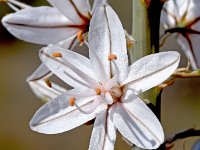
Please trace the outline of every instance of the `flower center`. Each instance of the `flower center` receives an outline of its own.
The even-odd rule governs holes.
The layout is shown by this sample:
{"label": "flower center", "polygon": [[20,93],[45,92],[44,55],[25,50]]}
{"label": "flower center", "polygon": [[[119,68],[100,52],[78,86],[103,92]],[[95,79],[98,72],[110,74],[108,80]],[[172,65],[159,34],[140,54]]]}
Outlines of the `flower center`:
{"label": "flower center", "polygon": [[114,101],[115,103],[115,101],[119,101],[123,93],[122,88],[117,86],[114,87],[110,89],[110,93]]}

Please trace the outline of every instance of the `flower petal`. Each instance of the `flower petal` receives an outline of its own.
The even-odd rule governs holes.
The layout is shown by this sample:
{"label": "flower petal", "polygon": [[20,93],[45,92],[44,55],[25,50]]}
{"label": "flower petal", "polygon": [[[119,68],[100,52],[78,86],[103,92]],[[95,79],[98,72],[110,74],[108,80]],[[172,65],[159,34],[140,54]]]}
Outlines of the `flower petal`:
{"label": "flower petal", "polygon": [[87,77],[89,77],[94,80],[95,78],[94,74],[93,76],[93,71],[90,69],[93,67],[91,67],[89,59],[79,54],[72,51],[68,50],[58,47],[45,47],[47,48],[43,48],[40,52],[40,57],[44,64],[55,74],[62,80],[68,84],[73,87],[85,87],[79,82],[84,82],[77,74],[72,71],[69,67],[65,66],[65,64],[62,60],[54,58],[52,56],[53,53],[57,53],[57,52],[62,54],[62,57],[69,61],[70,63],[83,72],[89,76]]}
{"label": "flower petal", "polygon": [[57,87],[55,88],[60,90],[59,91],[52,88],[48,87],[44,80],[38,80],[36,81],[32,81],[28,82],[29,85],[34,94],[39,98],[46,102],[57,97],[58,96],[62,94],[63,93],[58,92],[61,91],[63,92],[66,91],[63,87],[59,87],[61,86],[54,84],[56,83],[50,83],[53,84],[54,87]]}
{"label": "flower petal", "polygon": [[89,150],[114,150],[114,146],[116,139],[116,129],[111,121],[107,111],[101,112],[103,113],[98,114],[95,120],[94,127],[92,133],[92,135],[90,141]]}
{"label": "flower petal", "polygon": [[51,76],[52,73],[51,72],[45,65],[45,64],[42,63],[32,74],[28,77],[26,81],[29,82],[30,81],[34,81],[46,78],[50,76]]}
{"label": "flower petal", "polygon": [[193,34],[188,35],[188,40],[180,34],[178,34],[178,36],[177,40],[178,44],[182,47],[182,49],[186,56],[190,61],[191,65],[194,70],[198,69],[200,65],[200,59],[199,61],[200,56],[199,49],[199,35],[191,35]]}
{"label": "flower petal", "polygon": [[[108,59],[111,53],[117,56],[117,60],[115,60],[118,67],[120,73],[119,77],[121,82],[122,81],[126,78],[127,74],[128,62],[128,58],[127,53],[125,36],[123,28],[121,23],[117,15],[114,11],[109,5],[105,4],[104,5],[100,5],[95,12],[91,20],[90,28],[89,33],[89,44],[90,42],[89,48],[91,52],[90,53],[90,57],[91,63],[94,69],[98,67],[96,67],[98,65],[94,53],[101,59],[102,64],[103,64],[107,79],[108,81],[113,75],[112,69],[114,67]],[[100,72],[97,70],[95,70],[96,73]]]}
{"label": "flower petal", "polygon": [[88,17],[90,10],[90,5],[88,0],[48,0],[49,3],[56,8],[68,18],[74,23],[78,24],[82,24],[83,22],[82,17],[79,15],[82,15],[87,18],[89,18],[89,15]]}
{"label": "flower petal", "polygon": [[113,106],[110,111],[111,120],[112,120],[115,126],[124,137],[137,146],[146,149],[155,149],[159,147],[164,141],[164,134],[161,125],[156,117],[151,110],[147,107],[143,101],[134,95],[132,95],[127,98],[129,102],[123,103],[118,103]]}
{"label": "flower petal", "polygon": [[[66,95],[62,95],[58,97],[52,100],[51,100],[40,108],[35,114],[30,122],[30,126],[32,130],[42,133],[49,134],[55,134],[64,132],[72,129],[85,123],[90,120],[91,120],[96,117],[97,113],[98,113],[105,109],[106,109],[104,104],[100,105],[95,111],[90,114],[84,114],[79,111],[76,106],[70,106],[68,101],[70,97]],[[90,98],[81,99],[77,99],[76,102],[79,107],[83,109],[89,109],[91,105],[93,102],[93,97],[88,97]]]}
{"label": "flower petal", "polygon": [[92,15],[98,6],[99,5],[104,4],[102,3],[107,3],[107,0],[94,0],[92,8]]}
{"label": "flower petal", "polygon": [[130,66],[130,70],[127,78],[122,84],[128,86],[126,87],[131,89],[136,92],[134,93],[138,93],[138,94],[147,90],[162,83],[164,81],[175,71],[178,66],[180,59],[180,55],[178,52],[172,51],[168,51],[170,52],[161,52],[156,54],[152,54],[144,57],[140,59],[134,63]]}
{"label": "flower petal", "polygon": [[58,42],[66,39],[74,35],[78,32],[79,29],[68,27],[73,23],[60,13],[57,9],[50,7],[44,6],[40,6],[42,7],[34,7],[26,8],[15,13],[5,16],[2,20],[3,25],[7,28],[9,32],[18,38],[28,42],[39,44],[54,44]]}

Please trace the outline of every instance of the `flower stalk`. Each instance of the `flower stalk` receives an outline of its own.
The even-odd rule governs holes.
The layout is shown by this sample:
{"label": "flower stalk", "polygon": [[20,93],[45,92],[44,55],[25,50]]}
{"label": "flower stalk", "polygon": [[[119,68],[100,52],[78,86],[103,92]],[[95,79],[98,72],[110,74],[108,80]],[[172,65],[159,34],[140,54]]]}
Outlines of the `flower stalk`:
{"label": "flower stalk", "polygon": [[131,63],[137,60],[142,57],[147,55],[153,53],[151,49],[150,30],[148,15],[147,4],[141,0],[133,0],[132,3],[133,7],[132,8],[132,35],[136,42],[135,43],[132,49],[129,50],[130,57],[131,61]]}
{"label": "flower stalk", "polygon": [[[135,40],[135,43],[132,49],[129,49],[129,52],[131,63],[139,59],[140,58],[153,53],[159,52],[159,26],[161,10],[163,3],[162,1],[158,1],[150,0],[149,1],[145,0],[133,0],[132,3],[132,35]],[[154,88],[149,90],[141,94],[140,93],[140,98],[149,100],[149,101],[155,105],[157,105],[156,108],[156,114],[159,119],[160,119],[160,110],[162,89],[156,87]],[[134,150],[139,149],[138,147],[133,147]]]}

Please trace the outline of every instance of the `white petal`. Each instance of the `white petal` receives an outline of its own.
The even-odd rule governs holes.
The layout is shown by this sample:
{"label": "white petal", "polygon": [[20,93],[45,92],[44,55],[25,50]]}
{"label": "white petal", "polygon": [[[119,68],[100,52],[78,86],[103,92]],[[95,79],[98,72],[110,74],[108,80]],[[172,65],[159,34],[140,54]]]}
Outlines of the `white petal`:
{"label": "white petal", "polygon": [[[199,68],[200,64],[200,59],[199,61],[200,56],[199,49],[199,35],[191,35],[191,33],[188,37],[190,41],[189,41],[184,37],[180,34],[179,33],[177,40],[180,46],[181,46],[183,51],[188,59],[190,60],[191,64],[191,65],[194,70]],[[191,48],[189,42],[191,42]]]}
{"label": "white petal", "polygon": [[98,114],[95,120],[94,127],[92,133],[92,135],[90,141],[89,150],[114,150],[114,146],[116,139],[116,129],[111,121],[107,111],[101,112],[103,113]]}
{"label": "white petal", "polygon": [[48,1],[51,5],[55,7],[68,18],[74,23],[78,24],[82,24],[83,22],[83,21],[80,16],[81,15],[82,15],[87,18],[89,18],[89,15],[88,17],[90,10],[90,5],[88,1],[89,0],[48,0]]}
{"label": "white petal", "polygon": [[127,87],[131,89],[137,93],[140,93],[145,91],[155,86],[156,86],[164,81],[175,71],[178,66],[180,59],[180,55],[178,52],[172,51],[168,51],[170,52],[161,52],[156,54],[152,54],[144,57],[140,59],[134,63],[130,66],[130,70],[127,78],[123,83],[123,85],[127,85]]}
{"label": "white petal", "polygon": [[156,117],[151,110],[147,107],[143,101],[135,96],[129,97],[128,96],[129,102],[125,103],[118,103],[113,106],[112,107],[110,111],[110,115],[112,122],[113,120],[114,125],[124,137],[137,146],[146,149],[155,149],[161,145],[164,141],[164,134],[161,125]]}
{"label": "white petal", "polygon": [[54,44],[76,34],[79,30],[80,29],[69,27],[67,27],[73,23],[64,16],[56,9],[51,7],[43,6],[41,7],[33,7],[24,9],[12,14],[5,16],[2,20],[3,25],[7,28],[9,32],[18,38],[28,42],[39,44]]}
{"label": "white petal", "polygon": [[52,83],[54,87],[57,87],[55,88],[59,89],[59,91],[54,89],[47,86],[44,80],[39,80],[35,81],[32,81],[28,82],[29,85],[32,90],[36,96],[44,101],[48,101],[55,98],[63,93],[58,92],[60,91],[64,92],[65,90],[64,88],[59,86],[59,85],[54,84],[56,83]]}
{"label": "white petal", "polygon": [[107,3],[107,0],[94,0],[92,8],[92,15],[98,6],[99,5],[104,4],[102,3]]}
{"label": "white petal", "polygon": [[172,28],[176,26],[176,22],[177,16],[172,12],[170,11],[172,10],[167,9],[165,6],[165,4],[161,12],[161,16],[160,20],[164,27],[164,28],[169,29],[167,28]]}
{"label": "white petal", "polygon": [[[72,129],[85,123],[90,120],[91,120],[96,117],[97,113],[101,112],[104,108],[105,110],[105,105],[100,105],[95,111],[90,114],[85,115],[78,110],[77,111],[77,107],[69,105],[69,97],[65,95],[62,95],[58,97],[52,100],[51,100],[40,108],[33,117],[31,121],[30,122],[30,126],[32,130],[42,133],[49,134],[55,134],[64,132]],[[91,104],[93,103],[93,99],[91,96],[90,98],[80,99],[75,102],[83,109],[89,109]]]}
{"label": "white petal", "polygon": [[52,75],[51,71],[45,66],[46,65],[42,63],[31,75],[31,76],[28,77],[26,81],[29,82],[30,81],[34,81],[46,78]]}
{"label": "white petal", "polygon": [[[63,62],[62,60],[56,61],[55,62],[55,58],[51,58],[52,53],[57,52],[61,53],[64,58],[73,64],[82,71],[88,75],[91,79],[95,78],[91,69],[93,67],[91,67],[89,59],[79,54],[72,51],[67,50],[62,48],[56,47],[46,47],[48,48],[43,48],[40,53],[40,57],[44,64],[55,74],[62,80],[66,82],[68,84],[73,87],[83,87],[78,81],[83,82],[83,80],[69,68],[64,66]],[[76,82],[75,80],[76,78],[77,80]],[[49,55],[50,57],[46,56]]]}
{"label": "white petal", "polygon": [[52,46],[56,46],[71,50],[73,50],[75,46],[76,46],[79,41],[77,39],[77,34],[76,34],[72,36],[71,36],[64,40],[52,45],[48,45],[51,47]]}
{"label": "white petal", "polygon": [[[91,20],[89,35],[89,45],[90,51],[94,51],[99,58],[100,58],[104,67],[106,75],[108,80],[112,77],[113,73],[111,67],[111,63],[108,59],[109,55],[114,53],[117,57],[116,63],[119,69],[120,74],[119,76],[121,82],[125,79],[127,75],[128,59],[127,53],[125,36],[123,28],[121,23],[117,15],[114,11],[109,5],[105,4],[104,5],[100,5],[95,12]],[[96,60],[92,52],[91,52],[90,53],[90,59],[94,69],[98,67],[94,67],[98,65]]]}
{"label": "white petal", "polygon": [[110,93],[108,92],[106,92],[105,96],[105,100],[104,100],[106,104],[111,105],[113,103],[113,99]]}

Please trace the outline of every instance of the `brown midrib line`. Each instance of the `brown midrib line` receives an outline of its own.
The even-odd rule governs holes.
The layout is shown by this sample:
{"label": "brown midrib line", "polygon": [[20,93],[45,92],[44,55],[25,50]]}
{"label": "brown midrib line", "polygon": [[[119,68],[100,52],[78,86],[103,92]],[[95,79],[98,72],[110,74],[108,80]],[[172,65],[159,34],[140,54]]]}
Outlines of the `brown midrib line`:
{"label": "brown midrib line", "polygon": [[33,82],[41,79],[45,77],[46,76],[52,72],[50,71],[48,71],[48,72],[37,78],[32,79],[34,80],[29,80]]}
{"label": "brown midrib line", "polygon": [[9,25],[21,26],[25,27],[36,28],[72,28],[85,29],[86,27],[86,25],[72,25],[74,24],[70,25],[61,25],[55,26],[57,25],[53,26],[46,26],[32,25],[23,24],[10,22],[5,22]]}
{"label": "brown midrib line", "polygon": [[[75,110],[72,110],[68,112],[63,114],[63,115],[50,119],[46,121],[41,122],[33,125],[33,126],[37,126],[42,125],[51,121],[54,120],[61,118],[67,115],[68,114],[72,113],[73,112],[78,111],[78,109],[73,109]],[[93,101],[91,101],[79,107],[84,107],[90,104],[91,103],[93,103]]]}
{"label": "brown midrib line", "polygon": [[133,114],[127,109],[125,107],[123,104],[120,104],[121,106],[128,114],[134,118],[144,126],[142,127],[145,127],[157,140],[158,141],[161,143],[160,139],[145,125],[142,121]]}
{"label": "brown midrib line", "polygon": [[105,136],[103,142],[102,150],[104,150],[106,142],[106,138],[108,130],[108,125],[109,127],[108,122],[108,110],[106,110],[106,115],[105,128]]}
{"label": "brown midrib line", "polygon": [[[40,83],[35,82],[35,84],[36,84],[43,89],[46,89],[46,87],[42,85],[38,84]],[[60,95],[54,91],[50,91],[53,93],[57,95]],[[50,96],[46,95],[47,97],[52,98]]]}
{"label": "brown midrib line", "polygon": [[165,69],[170,67],[178,61],[180,56],[177,58],[177,59],[168,65],[167,65],[164,67],[156,71],[146,75],[147,76],[144,76],[140,78],[134,80],[125,84],[126,85],[122,85],[122,86],[126,86],[132,84],[133,84],[142,80],[153,75],[158,73],[164,70]]}
{"label": "brown midrib line", "polygon": [[[112,54],[112,46],[111,33],[109,25],[108,16],[106,11],[106,7],[108,6],[104,5],[104,11],[106,18],[107,24],[109,35],[109,45],[110,43],[109,48],[109,53]],[[109,61],[110,73],[110,78],[112,78],[113,74],[112,66],[111,65],[111,61]]]}
{"label": "brown midrib line", "polygon": [[[69,0],[69,1],[74,8],[79,17],[81,18],[84,23],[86,23],[86,24],[90,22],[90,19],[85,16],[79,11],[77,7],[73,1],[74,0]],[[88,13],[89,13],[89,12],[88,11]]]}

